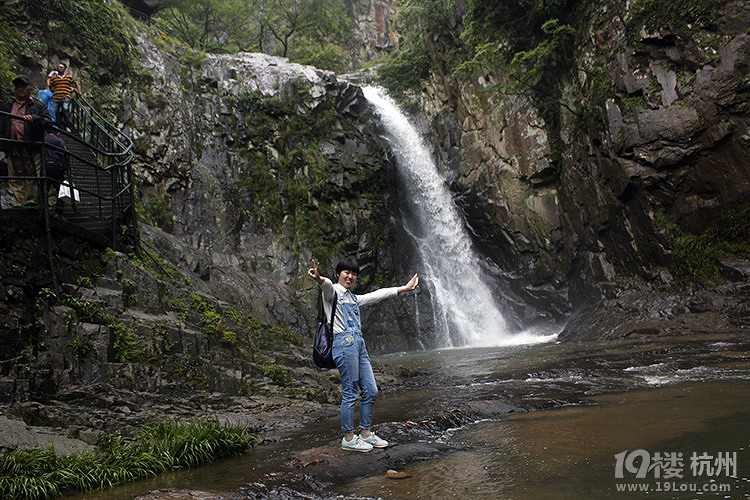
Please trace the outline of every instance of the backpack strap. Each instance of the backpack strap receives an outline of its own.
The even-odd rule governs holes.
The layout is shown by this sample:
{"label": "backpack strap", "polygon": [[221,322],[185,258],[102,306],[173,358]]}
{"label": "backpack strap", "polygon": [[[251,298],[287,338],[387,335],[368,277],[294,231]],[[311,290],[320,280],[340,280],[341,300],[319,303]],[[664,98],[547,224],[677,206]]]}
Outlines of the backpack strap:
{"label": "backpack strap", "polygon": [[326,316],[325,312],[324,305],[322,298],[322,294],[321,292],[320,311],[319,316],[322,320],[324,317],[326,322],[329,326],[332,333],[333,329],[333,324],[336,310],[337,302],[337,294],[334,290],[331,307],[331,315],[330,319]]}
{"label": "backpack strap", "polygon": [[331,317],[329,323],[331,332],[333,332],[333,325],[336,311],[337,301],[337,293],[334,291],[332,302],[331,313]]}

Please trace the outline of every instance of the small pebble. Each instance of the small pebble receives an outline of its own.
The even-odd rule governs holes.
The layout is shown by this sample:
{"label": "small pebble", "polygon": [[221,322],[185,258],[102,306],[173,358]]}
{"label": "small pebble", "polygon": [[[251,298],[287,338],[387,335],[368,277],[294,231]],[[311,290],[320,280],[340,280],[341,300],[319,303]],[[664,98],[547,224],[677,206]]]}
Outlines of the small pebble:
{"label": "small pebble", "polygon": [[401,479],[411,477],[411,475],[407,473],[394,470],[390,469],[391,470],[387,470],[386,475],[388,478],[395,479]]}

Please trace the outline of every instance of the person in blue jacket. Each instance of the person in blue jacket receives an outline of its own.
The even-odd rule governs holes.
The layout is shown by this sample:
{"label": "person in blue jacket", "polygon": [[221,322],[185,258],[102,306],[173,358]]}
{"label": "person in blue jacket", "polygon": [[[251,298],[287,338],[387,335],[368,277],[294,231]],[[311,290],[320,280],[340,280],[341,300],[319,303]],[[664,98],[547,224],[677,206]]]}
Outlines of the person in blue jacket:
{"label": "person in blue jacket", "polygon": [[42,103],[46,105],[50,114],[51,120],[56,123],[56,117],[54,108],[53,97],[53,93],[49,90],[43,89],[37,90],[37,98],[42,101]]}

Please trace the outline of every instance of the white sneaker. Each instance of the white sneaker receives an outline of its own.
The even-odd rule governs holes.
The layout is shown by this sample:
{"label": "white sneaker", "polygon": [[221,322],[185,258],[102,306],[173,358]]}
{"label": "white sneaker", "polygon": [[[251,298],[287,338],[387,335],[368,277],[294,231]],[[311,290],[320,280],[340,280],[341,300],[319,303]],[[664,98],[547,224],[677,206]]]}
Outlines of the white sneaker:
{"label": "white sneaker", "polygon": [[389,446],[389,442],[379,437],[375,433],[371,433],[367,438],[361,438],[364,442],[370,445],[375,448],[385,448]]}
{"label": "white sneaker", "polygon": [[351,441],[347,441],[346,438],[342,438],[342,443],[341,448],[347,451],[370,452],[374,447],[370,444],[365,442],[361,439],[359,435],[355,435]]}

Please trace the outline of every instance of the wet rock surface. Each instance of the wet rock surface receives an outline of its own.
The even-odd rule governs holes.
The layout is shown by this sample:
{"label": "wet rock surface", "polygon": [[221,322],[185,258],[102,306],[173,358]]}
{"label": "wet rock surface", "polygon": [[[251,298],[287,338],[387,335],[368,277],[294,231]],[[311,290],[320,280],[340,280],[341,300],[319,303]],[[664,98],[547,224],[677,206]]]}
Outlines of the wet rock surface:
{"label": "wet rock surface", "polygon": [[61,392],[57,398],[43,403],[33,401],[17,404],[0,417],[0,449],[46,447],[50,442],[59,454],[91,448],[104,433],[118,432],[129,438],[135,436],[142,426],[166,419],[190,421],[208,419],[231,425],[245,426],[271,440],[277,435],[289,432],[321,418],[335,414],[339,410],[333,405],[279,396],[233,397],[221,394],[198,392],[180,397],[143,393],[115,388],[101,384],[75,388]]}
{"label": "wet rock surface", "polygon": [[694,333],[726,333],[750,331],[750,274],[745,273],[750,261],[734,259],[726,265],[736,279],[714,286],[685,286],[633,281],[625,285],[604,286],[600,299],[574,315],[560,334],[560,340],[600,340],[659,335],[676,336]]}
{"label": "wet rock surface", "polygon": [[[504,351],[499,349],[467,353],[451,352],[449,366],[437,355],[420,358],[419,375],[412,369],[408,383],[389,393],[396,401],[383,403],[402,415],[420,415],[424,417],[412,420],[404,419],[378,424],[375,431],[395,445],[365,454],[341,451],[337,437],[321,445],[307,448],[293,444],[310,437],[304,432],[293,432],[291,441],[279,443],[273,463],[267,463],[235,492],[242,498],[342,498],[339,487],[367,478],[388,476],[388,471],[402,471],[412,463],[438,460],[467,451],[466,444],[449,440],[454,431],[477,422],[502,419],[510,415],[571,406],[592,405],[597,396],[674,383],[720,379],[747,380],[750,375],[750,338],[742,332],[693,334],[676,337],[632,337],[601,343],[593,342],[561,343]],[[405,365],[413,368],[413,358],[385,357],[376,359],[385,372],[404,371]],[[535,353],[532,361],[522,353],[525,349]]]}
{"label": "wet rock surface", "polygon": [[219,494],[208,492],[193,490],[185,490],[170,488],[166,488],[153,491],[147,494],[136,497],[135,500],[185,500],[189,499],[196,500],[233,500],[243,498],[237,494]]}
{"label": "wet rock surface", "polygon": [[[383,397],[383,417],[393,419],[376,425],[376,432],[391,442],[393,446],[368,453],[353,453],[340,450],[337,421],[338,407],[276,395],[233,397],[203,392],[167,397],[93,385],[69,390],[43,405],[31,402],[20,405],[15,415],[28,421],[23,425],[18,420],[0,419],[0,439],[8,435],[8,429],[22,425],[38,439],[51,434],[68,435],[78,433],[78,443],[95,442],[97,433],[84,430],[89,426],[127,429],[161,414],[179,418],[207,417],[249,426],[261,433],[264,447],[274,448],[274,453],[243,461],[236,473],[246,477],[238,487],[214,486],[220,490],[155,486],[143,499],[202,498],[313,498],[341,498],[337,492],[341,485],[367,477],[386,477],[389,470],[399,471],[414,463],[441,459],[466,450],[446,438],[455,430],[480,421],[502,419],[510,415],[574,405],[588,405],[598,395],[649,387],[656,383],[694,379],[747,377],[750,372],[750,336],[745,332],[706,332],[698,334],[629,336],[602,342],[567,342],[503,349],[454,350],[449,353],[407,353],[374,358]],[[312,437],[310,427],[324,421],[329,422],[323,437]],[[46,422],[47,426],[30,427],[29,422]],[[535,352],[532,359],[526,352]]]}

